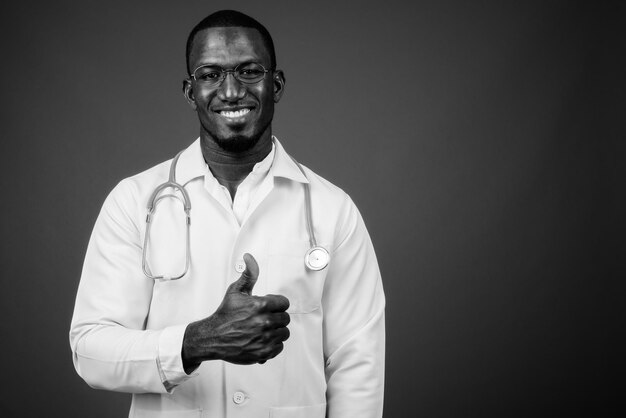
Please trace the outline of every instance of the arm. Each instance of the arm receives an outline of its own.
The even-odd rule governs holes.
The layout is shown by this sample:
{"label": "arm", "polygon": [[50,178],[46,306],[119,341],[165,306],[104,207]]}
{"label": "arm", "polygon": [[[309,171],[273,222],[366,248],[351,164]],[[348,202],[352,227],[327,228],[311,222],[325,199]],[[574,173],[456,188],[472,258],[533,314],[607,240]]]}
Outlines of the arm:
{"label": "arm", "polygon": [[348,205],[326,280],[323,299],[324,321],[324,344],[326,367],[328,418],[355,416],[363,418],[381,417],[383,407],[385,334],[384,311],[385,301],[380,274],[372,244],[360,214],[352,202],[348,200]]}
{"label": "arm", "polygon": [[122,182],[106,200],[92,233],[86,256],[70,332],[70,339],[75,367],[79,375],[92,387],[134,393],[150,392],[154,393],[171,392],[176,386],[189,378],[188,373],[205,360],[219,359],[240,364],[262,363],[280,353],[288,336],[289,315],[285,311],[290,304],[286,298],[278,295],[254,296],[250,294],[258,276],[258,267],[253,257],[244,255],[247,266],[240,279],[231,284],[220,306],[213,315],[190,324],[183,324],[158,330],[144,330],[152,297],[153,280],[146,278],[141,269],[141,245],[139,229],[133,221],[132,210],[135,193],[130,184]]}
{"label": "arm", "polygon": [[186,324],[170,327],[160,330],[145,330],[152,294],[153,281],[146,278],[141,269],[141,252],[140,231],[133,215],[136,191],[130,182],[124,180],[108,196],[97,219],[87,250],[70,330],[70,340],[75,368],[80,376],[91,386],[97,388],[135,393],[150,392],[167,392],[188,378],[182,367],[180,352]]}

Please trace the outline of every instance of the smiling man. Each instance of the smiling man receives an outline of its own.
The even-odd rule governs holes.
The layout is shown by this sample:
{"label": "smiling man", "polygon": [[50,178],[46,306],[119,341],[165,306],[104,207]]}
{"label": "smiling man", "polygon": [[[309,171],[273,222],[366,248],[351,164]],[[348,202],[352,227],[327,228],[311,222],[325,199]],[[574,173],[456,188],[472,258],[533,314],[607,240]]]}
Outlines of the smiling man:
{"label": "smiling man", "polygon": [[374,250],[360,214],[347,194],[291,158],[270,129],[275,107],[284,92],[285,76],[277,67],[272,37],[258,21],[236,11],[219,11],[203,19],[190,33],[186,49],[188,78],[183,81],[183,95],[200,120],[200,137],[174,158],[119,183],[107,198],[94,227],[86,255],[69,336],[76,370],[91,387],[133,393],[130,417],[382,417],[384,378],[384,295]]}

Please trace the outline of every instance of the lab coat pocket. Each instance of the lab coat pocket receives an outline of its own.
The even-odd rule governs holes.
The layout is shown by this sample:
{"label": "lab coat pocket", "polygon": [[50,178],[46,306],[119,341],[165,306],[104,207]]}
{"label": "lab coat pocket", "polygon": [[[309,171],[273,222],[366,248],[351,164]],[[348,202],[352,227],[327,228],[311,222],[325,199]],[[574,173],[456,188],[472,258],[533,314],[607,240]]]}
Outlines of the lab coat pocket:
{"label": "lab coat pocket", "polygon": [[272,244],[269,251],[267,280],[268,286],[268,293],[283,295],[289,299],[290,306],[287,312],[296,314],[301,313],[310,313],[320,308],[325,271],[312,271],[307,269],[304,260],[309,247],[308,241],[282,242]]}
{"label": "lab coat pocket", "polygon": [[326,403],[316,405],[299,407],[281,407],[271,408],[269,418],[324,418],[326,411]]}

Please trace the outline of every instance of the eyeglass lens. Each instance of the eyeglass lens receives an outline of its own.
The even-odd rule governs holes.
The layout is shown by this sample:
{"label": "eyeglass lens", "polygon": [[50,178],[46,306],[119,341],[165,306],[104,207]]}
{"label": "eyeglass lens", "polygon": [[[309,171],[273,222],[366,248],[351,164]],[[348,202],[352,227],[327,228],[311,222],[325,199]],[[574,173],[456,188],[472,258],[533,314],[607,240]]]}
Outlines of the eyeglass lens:
{"label": "eyeglass lens", "polygon": [[265,73],[267,72],[263,66],[257,63],[243,63],[231,70],[226,70],[218,66],[209,65],[200,67],[194,71],[194,79],[205,84],[214,85],[221,83],[228,72],[232,72],[235,78],[241,82],[249,84],[259,82],[265,77]]}

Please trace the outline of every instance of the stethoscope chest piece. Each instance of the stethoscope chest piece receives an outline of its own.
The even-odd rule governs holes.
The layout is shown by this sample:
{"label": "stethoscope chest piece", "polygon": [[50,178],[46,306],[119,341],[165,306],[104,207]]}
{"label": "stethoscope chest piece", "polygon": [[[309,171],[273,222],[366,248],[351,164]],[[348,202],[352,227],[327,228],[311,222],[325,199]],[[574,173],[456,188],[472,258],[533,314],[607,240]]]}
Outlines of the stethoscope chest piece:
{"label": "stethoscope chest piece", "polygon": [[324,269],[328,265],[330,258],[329,252],[325,248],[318,246],[314,246],[308,250],[305,256],[305,264],[307,268],[314,271],[318,271]]}

